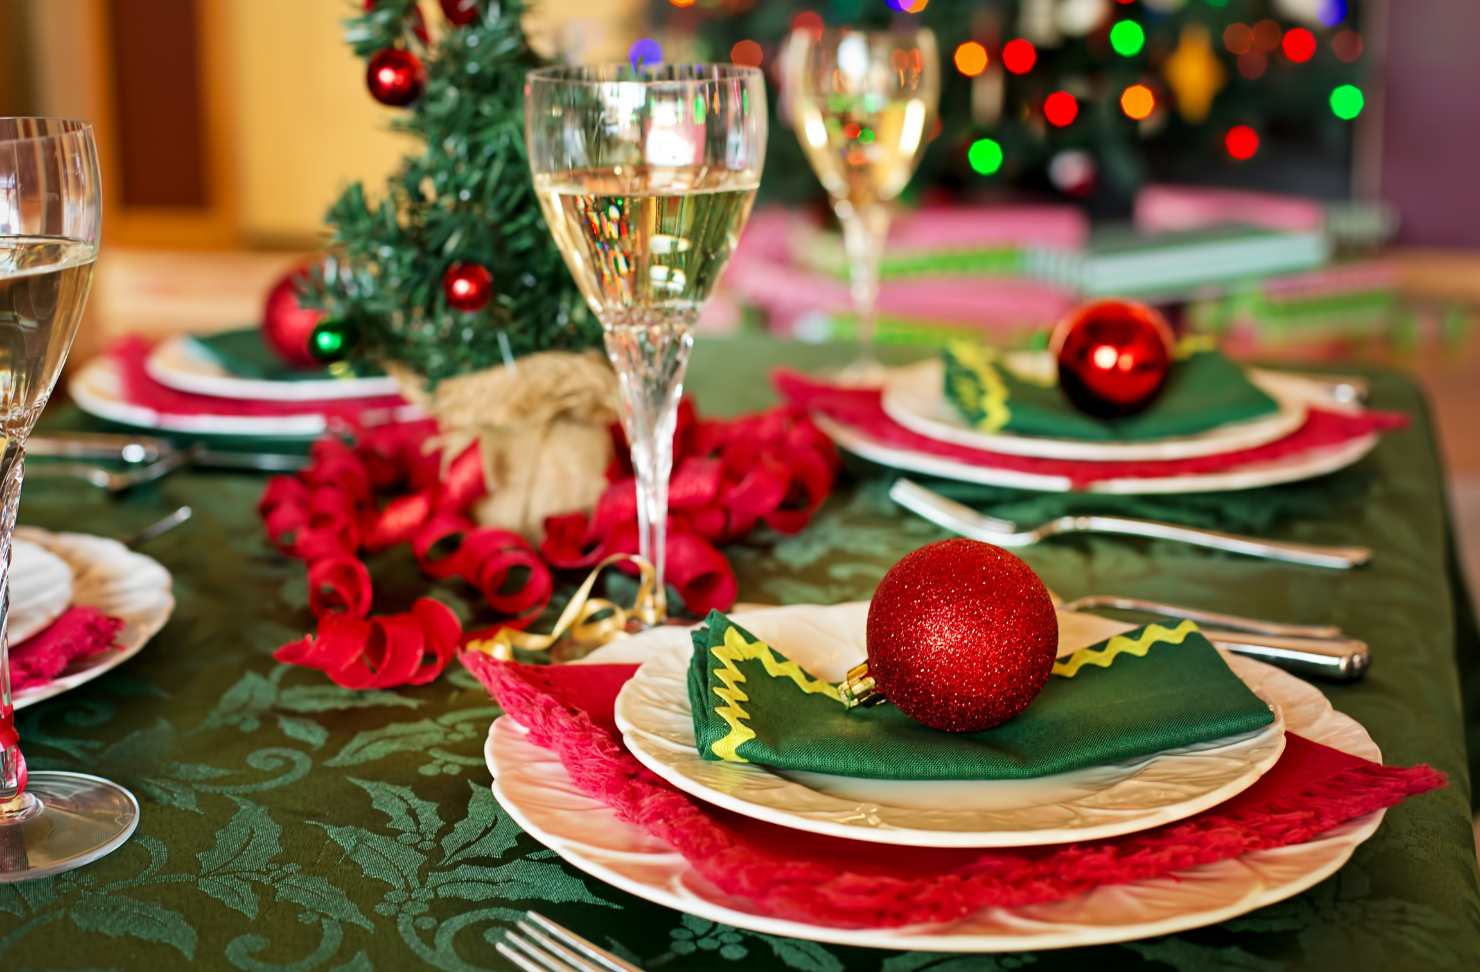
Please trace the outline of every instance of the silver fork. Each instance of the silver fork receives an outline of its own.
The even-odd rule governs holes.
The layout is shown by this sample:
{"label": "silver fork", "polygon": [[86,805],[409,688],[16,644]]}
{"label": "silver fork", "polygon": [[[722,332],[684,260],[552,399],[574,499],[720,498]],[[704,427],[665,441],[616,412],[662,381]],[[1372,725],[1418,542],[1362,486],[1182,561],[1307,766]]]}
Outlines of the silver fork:
{"label": "silver fork", "polygon": [[120,493],[133,487],[157,480],[175,471],[192,464],[205,449],[201,443],[176,451],[169,451],[148,464],[131,470],[116,472],[89,463],[70,461],[49,463],[35,466],[26,470],[26,476],[31,479],[55,477],[80,478],[111,493]]}
{"label": "silver fork", "polygon": [[530,911],[495,946],[497,951],[525,972],[644,972],[637,967],[621,959],[534,911]]}
{"label": "silver fork", "polygon": [[984,515],[902,477],[892,485],[889,495],[894,501],[926,519],[963,536],[1005,547],[1026,547],[1057,534],[1083,532],[1119,534],[1173,540],[1199,546],[1292,563],[1348,570],[1371,561],[1372,550],[1364,546],[1328,546],[1274,541],[1136,518],[1097,515],[1063,516],[1030,529],[1021,529],[1016,523]]}
{"label": "silver fork", "polygon": [[140,530],[116,537],[119,542],[128,547],[134,548],[159,536],[190,520],[193,514],[192,508],[188,506],[181,506],[167,516]]}
{"label": "silver fork", "polygon": [[1055,604],[1063,611],[1082,611],[1107,608],[1134,611],[1191,620],[1199,624],[1275,637],[1290,637],[1312,639],[1339,639],[1343,637],[1342,629],[1334,625],[1312,625],[1267,621],[1138,599],[1107,595],[1089,595],[1069,602]]}

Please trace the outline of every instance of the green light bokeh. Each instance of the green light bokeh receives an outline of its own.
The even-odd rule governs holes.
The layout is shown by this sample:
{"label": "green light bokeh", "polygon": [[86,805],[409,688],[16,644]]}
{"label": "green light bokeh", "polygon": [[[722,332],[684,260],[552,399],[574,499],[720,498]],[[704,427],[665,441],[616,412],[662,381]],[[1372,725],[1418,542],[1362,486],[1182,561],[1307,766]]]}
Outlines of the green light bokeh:
{"label": "green light bokeh", "polygon": [[999,143],[989,138],[982,138],[973,143],[968,153],[968,160],[973,170],[982,175],[993,175],[1001,168],[1004,157],[1003,151]]}
{"label": "green light bokeh", "polygon": [[1361,114],[1365,104],[1365,99],[1362,91],[1354,85],[1347,84],[1337,87],[1330,96],[1330,105],[1333,112],[1336,116],[1344,120],[1352,120]]}
{"label": "green light bokeh", "polygon": [[1110,39],[1112,46],[1117,53],[1123,56],[1130,57],[1139,53],[1145,45],[1145,34],[1139,23],[1129,20],[1123,20],[1116,24],[1110,32]]}

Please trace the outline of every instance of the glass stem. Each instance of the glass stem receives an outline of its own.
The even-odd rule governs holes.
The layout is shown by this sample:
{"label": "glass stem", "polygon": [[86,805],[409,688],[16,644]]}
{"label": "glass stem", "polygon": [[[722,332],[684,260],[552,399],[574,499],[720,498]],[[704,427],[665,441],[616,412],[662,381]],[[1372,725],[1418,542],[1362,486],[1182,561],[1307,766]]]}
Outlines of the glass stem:
{"label": "glass stem", "polygon": [[846,215],[839,213],[843,230],[844,246],[848,261],[851,289],[857,320],[857,333],[862,361],[874,360],[876,309],[880,286],[880,269],[890,221],[889,210],[884,204],[876,204],[848,209]]}
{"label": "glass stem", "polygon": [[650,323],[643,322],[607,327],[604,335],[608,354],[618,376],[624,429],[629,442],[636,480],[640,554],[655,567],[658,619],[666,618],[666,594],[664,585],[669,478],[673,461],[673,440],[684,375],[694,338],[688,322],[666,321]]}
{"label": "glass stem", "polygon": [[6,817],[25,813],[31,802],[24,793],[26,778],[25,765],[14,730],[8,637],[8,627],[10,600],[9,579],[12,540],[23,478],[24,456],[23,438],[17,434],[5,437],[4,451],[0,456],[0,738],[10,745],[0,744],[0,824]]}

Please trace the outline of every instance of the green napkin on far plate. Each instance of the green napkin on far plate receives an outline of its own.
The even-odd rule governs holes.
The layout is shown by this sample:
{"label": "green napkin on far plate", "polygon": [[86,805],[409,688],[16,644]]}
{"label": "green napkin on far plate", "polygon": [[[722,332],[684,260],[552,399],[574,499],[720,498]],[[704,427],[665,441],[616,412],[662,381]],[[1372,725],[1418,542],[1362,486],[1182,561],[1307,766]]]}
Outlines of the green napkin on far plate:
{"label": "green napkin on far plate", "polygon": [[1020,374],[1007,365],[1008,359],[995,349],[962,341],[948,346],[945,352],[945,396],[977,430],[1043,437],[1095,441],[1138,441],[1193,435],[1230,423],[1246,421],[1276,414],[1279,404],[1250,381],[1243,369],[1215,350],[1196,351],[1174,362],[1165,387],[1151,405],[1136,415],[1118,419],[1099,419],[1079,411],[1057,387],[1056,373],[1049,371],[1043,376]]}
{"label": "green napkin on far plate", "polygon": [[244,328],[230,331],[191,337],[192,341],[230,374],[239,378],[291,382],[311,380],[379,376],[385,373],[373,365],[345,363],[331,371],[327,369],[298,369],[284,361],[265,344],[259,328]]}
{"label": "green napkin on far plate", "polygon": [[847,709],[839,699],[836,686],[811,677],[774,646],[767,646],[718,612],[711,612],[704,627],[696,630],[688,683],[698,751],[705,759],[752,762],[776,768],[876,779],[953,780],[1025,779],[1084,768],[1261,729],[1273,722],[1272,710],[1240,680],[1190,621],[1173,628],[1152,624],[1060,659],[1042,692],[1021,715],[988,731],[968,734],[944,733],[915,722],[891,705]]}

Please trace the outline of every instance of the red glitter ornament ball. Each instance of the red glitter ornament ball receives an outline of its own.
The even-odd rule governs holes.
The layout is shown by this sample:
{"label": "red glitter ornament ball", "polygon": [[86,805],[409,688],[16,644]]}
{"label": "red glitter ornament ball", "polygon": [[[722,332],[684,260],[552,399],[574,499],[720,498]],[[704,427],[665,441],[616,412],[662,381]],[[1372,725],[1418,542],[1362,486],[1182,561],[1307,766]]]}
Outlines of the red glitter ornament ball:
{"label": "red glitter ornament ball", "polygon": [[301,307],[300,300],[306,289],[308,267],[302,266],[293,269],[272,288],[267,297],[263,313],[261,332],[264,343],[287,363],[299,368],[316,368],[321,366],[310,350],[310,339],[314,329],[325,316],[321,310]]}
{"label": "red glitter ornament ball", "polygon": [[461,311],[470,312],[480,310],[489,303],[493,294],[493,278],[491,272],[481,265],[470,263],[453,263],[445,273],[442,283],[444,294],[450,306]]}
{"label": "red glitter ornament ball", "polygon": [[378,52],[371,57],[367,70],[367,85],[373,97],[385,105],[403,107],[417,100],[422,94],[426,79],[424,68],[419,58],[409,51],[398,48],[390,48]]}
{"label": "red glitter ornament ball", "polygon": [[953,732],[976,732],[996,726],[1022,712],[1043,688],[1055,659],[1058,641],[1057,617],[1048,591],[1036,574],[1018,557],[994,545],[967,539],[949,539],[924,546],[899,561],[884,577],[872,599],[867,620],[868,672],[883,695],[906,715],[932,728]]}
{"label": "red glitter ornament ball", "polygon": [[455,26],[461,27],[469,25],[477,19],[479,12],[478,5],[480,0],[440,0],[441,8],[446,19]]}
{"label": "red glitter ornament ball", "polygon": [[1170,327],[1159,312],[1145,304],[1109,299],[1083,305],[1055,326],[1049,349],[1056,356],[1060,386],[1073,404],[1080,410],[1099,418],[1116,418],[1134,414],[1149,406],[1162,389],[1170,372],[1174,340]]}

